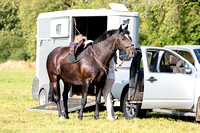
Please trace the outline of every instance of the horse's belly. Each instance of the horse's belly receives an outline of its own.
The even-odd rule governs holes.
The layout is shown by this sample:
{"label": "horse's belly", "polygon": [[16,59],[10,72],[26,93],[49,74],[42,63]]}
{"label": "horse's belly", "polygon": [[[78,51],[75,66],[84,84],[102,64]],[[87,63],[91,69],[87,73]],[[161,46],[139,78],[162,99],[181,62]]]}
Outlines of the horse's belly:
{"label": "horse's belly", "polygon": [[80,79],[81,78],[77,76],[72,73],[69,73],[61,76],[64,81],[70,84],[77,85],[82,85],[83,83],[84,82]]}

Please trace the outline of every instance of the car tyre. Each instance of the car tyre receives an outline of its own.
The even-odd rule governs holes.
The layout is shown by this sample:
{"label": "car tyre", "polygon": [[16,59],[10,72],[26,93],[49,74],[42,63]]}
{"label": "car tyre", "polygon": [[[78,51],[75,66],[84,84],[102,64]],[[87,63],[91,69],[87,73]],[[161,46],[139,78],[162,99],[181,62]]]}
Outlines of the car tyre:
{"label": "car tyre", "polygon": [[196,111],[196,118],[195,116],[196,122],[200,123],[200,97],[199,97],[197,102]]}
{"label": "car tyre", "polygon": [[47,96],[47,94],[45,90],[43,89],[42,89],[39,94],[39,105],[43,105],[48,103]]}
{"label": "car tyre", "polygon": [[136,105],[128,103],[127,102],[128,96],[128,92],[127,92],[124,97],[123,102],[123,110],[124,116],[128,119],[132,119],[136,117],[137,118],[142,118],[146,117],[147,110],[145,109],[141,109],[141,105]]}

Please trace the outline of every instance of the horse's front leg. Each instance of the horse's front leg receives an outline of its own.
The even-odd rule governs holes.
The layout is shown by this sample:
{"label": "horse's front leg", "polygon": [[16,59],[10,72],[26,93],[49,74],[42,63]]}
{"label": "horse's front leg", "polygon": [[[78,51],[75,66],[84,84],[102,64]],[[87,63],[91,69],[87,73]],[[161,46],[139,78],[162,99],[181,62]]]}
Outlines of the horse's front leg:
{"label": "horse's front leg", "polygon": [[97,119],[99,119],[99,105],[101,102],[101,96],[102,88],[100,88],[97,95],[96,96],[96,105],[94,118]]}
{"label": "horse's front leg", "polygon": [[83,114],[83,110],[87,102],[87,98],[89,85],[89,80],[88,80],[84,81],[84,82],[82,86],[82,94],[81,107],[78,117],[78,119],[82,120]]}

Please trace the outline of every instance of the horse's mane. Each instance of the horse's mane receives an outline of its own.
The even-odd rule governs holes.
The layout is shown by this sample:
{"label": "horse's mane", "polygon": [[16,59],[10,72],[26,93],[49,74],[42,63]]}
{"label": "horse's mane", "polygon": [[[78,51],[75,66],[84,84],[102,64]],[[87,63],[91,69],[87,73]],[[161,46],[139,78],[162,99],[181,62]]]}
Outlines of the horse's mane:
{"label": "horse's mane", "polygon": [[110,30],[103,33],[103,34],[96,39],[94,40],[93,44],[96,44],[102,41],[107,40],[105,39],[111,36],[116,32],[118,31],[116,30]]}
{"label": "horse's mane", "polygon": [[[119,30],[114,29],[116,30],[110,30],[105,32],[100,36],[96,39],[94,40],[93,44],[96,44],[102,41],[107,40],[105,39],[111,36]],[[122,32],[124,32],[124,33],[129,35],[131,33],[128,31],[123,29]]]}

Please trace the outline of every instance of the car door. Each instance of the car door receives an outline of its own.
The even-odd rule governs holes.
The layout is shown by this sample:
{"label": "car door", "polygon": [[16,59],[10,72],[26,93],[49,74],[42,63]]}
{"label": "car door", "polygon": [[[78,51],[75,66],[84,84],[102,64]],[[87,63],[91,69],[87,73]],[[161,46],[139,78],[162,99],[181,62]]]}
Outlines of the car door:
{"label": "car door", "polygon": [[[148,108],[153,109],[157,108],[180,109],[188,109],[192,108],[193,104],[194,91],[196,72],[196,70],[192,64],[190,63],[185,59],[176,53],[166,48],[145,47],[141,47],[142,51],[143,58],[144,78],[144,91],[142,107],[148,109]],[[180,67],[181,72],[173,72],[174,69],[177,68],[177,64],[174,64],[174,67],[172,62],[177,62],[179,61],[183,63],[182,67]],[[191,73],[187,72],[186,74],[185,69],[186,71],[185,65],[189,66]],[[177,60],[169,61],[169,60],[170,56],[174,56]]]}

